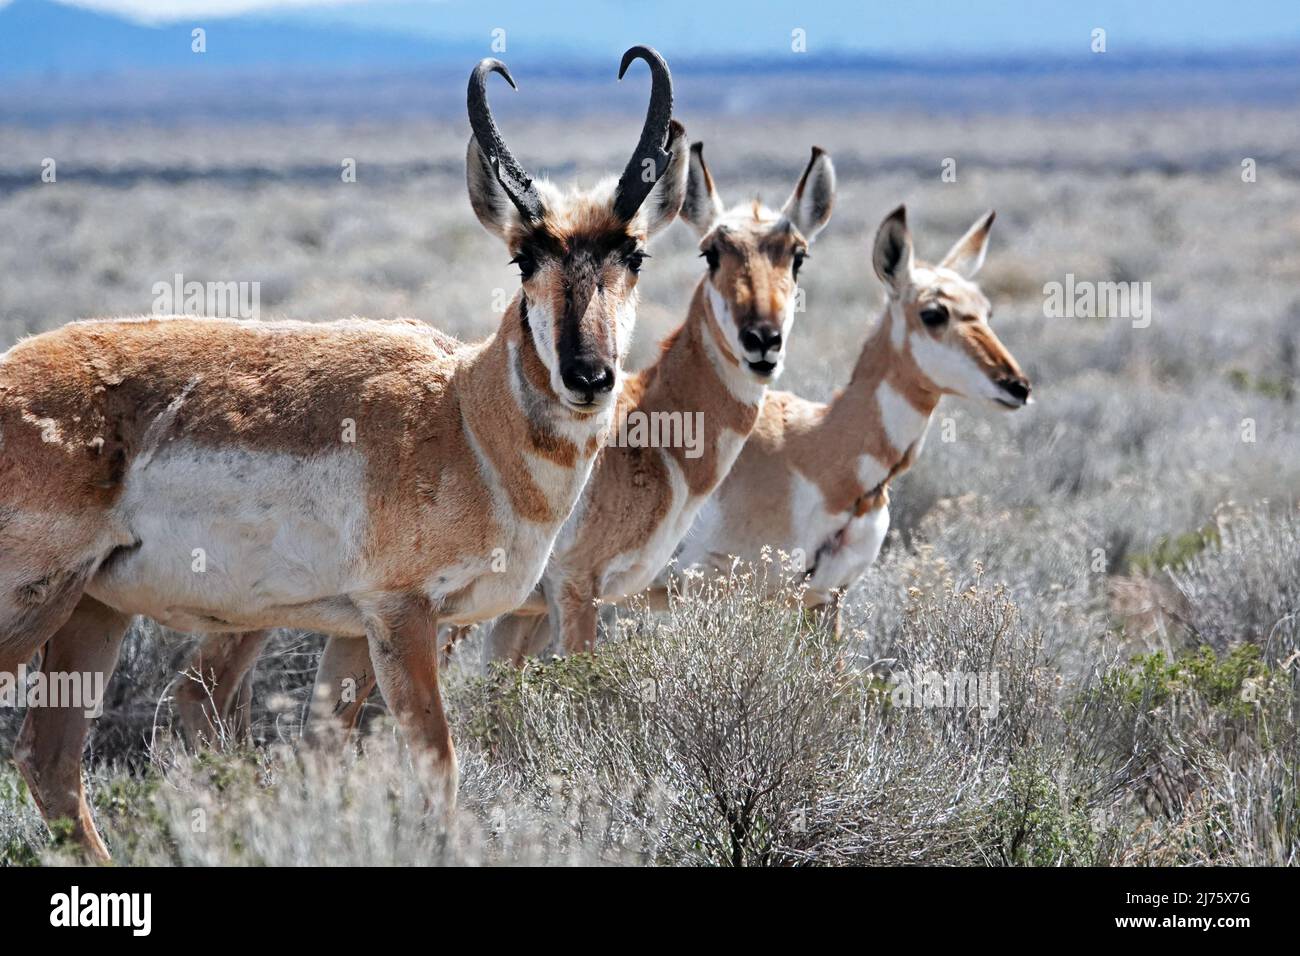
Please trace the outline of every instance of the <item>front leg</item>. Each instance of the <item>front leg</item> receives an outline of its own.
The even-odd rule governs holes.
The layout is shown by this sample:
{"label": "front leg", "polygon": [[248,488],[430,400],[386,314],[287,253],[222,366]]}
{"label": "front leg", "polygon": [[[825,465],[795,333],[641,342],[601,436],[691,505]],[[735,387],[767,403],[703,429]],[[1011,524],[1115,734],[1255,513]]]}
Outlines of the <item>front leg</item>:
{"label": "front leg", "polygon": [[442,811],[449,819],[455,808],[458,774],[456,757],[440,694],[438,675],[438,634],[436,614],[427,597],[411,595],[395,598],[372,617],[368,627],[369,653],[380,690],[414,754],[421,772],[429,775],[435,795],[442,800]]}

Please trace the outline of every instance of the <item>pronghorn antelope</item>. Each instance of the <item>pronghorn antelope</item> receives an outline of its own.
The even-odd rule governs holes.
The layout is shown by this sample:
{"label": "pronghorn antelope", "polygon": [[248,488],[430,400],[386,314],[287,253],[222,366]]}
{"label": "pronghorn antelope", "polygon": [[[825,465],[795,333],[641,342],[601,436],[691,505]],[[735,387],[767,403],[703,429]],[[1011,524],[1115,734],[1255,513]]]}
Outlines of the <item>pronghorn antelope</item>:
{"label": "pronghorn antelope", "polygon": [[[768,384],[780,373],[795,314],[797,276],[809,246],[830,219],[834,195],[834,170],[828,155],[816,148],[787,203],[779,213],[750,202],[726,211],[697,143],[692,147],[682,218],[697,231],[708,270],[694,291],[685,322],[666,339],[656,363],[627,379],[620,396],[617,432],[626,435],[629,414],[642,416],[641,422],[681,422],[698,412],[701,429],[694,437],[695,455],[679,441],[658,448],[631,441],[602,449],[573,514],[558,536],[540,588],[527,604],[496,622],[484,647],[488,657],[518,659],[541,649],[549,639],[547,611],[568,652],[591,648],[596,638],[596,599],[616,600],[646,588],[670,558],[701,505],[730,469],[758,415]],[[206,640],[194,665],[205,680],[187,682],[182,718],[190,735],[212,734],[214,706],[225,727],[238,732],[247,728],[245,675],[265,640],[264,634],[249,634],[239,642]],[[363,653],[346,640],[330,639],[324,656],[327,661],[351,660],[332,669],[356,678],[347,706],[335,710],[345,730],[353,725],[373,685]]]}
{"label": "pronghorn antelope", "polygon": [[836,179],[830,157],[816,146],[791,195],[778,213],[753,200],[727,210],[705,163],[701,143],[692,146],[686,198],[680,216],[698,232],[707,270],[694,291],[685,322],[668,337],[655,364],[629,378],[620,400],[618,430],[697,413],[702,427],[697,458],[683,447],[608,447],[599,454],[591,479],[557,541],[534,600],[494,625],[485,648],[487,658],[516,660],[543,649],[553,631],[568,654],[592,649],[597,637],[597,601],[617,601],[648,587],[670,559],[703,503],[728,473],[758,417],[769,383],[780,374],[795,315],[798,274],[809,247],[831,217]]}
{"label": "pronghorn antelope", "polygon": [[[504,64],[485,59],[469,81],[468,190],[481,224],[505,242],[523,278],[493,336],[467,345],[413,322],[255,322],[177,317],[86,321],[29,339],[0,356],[0,671],[13,672],[43,647],[47,671],[112,673],[131,615],[144,614],[178,630],[236,632],[284,625],[349,637],[347,644],[364,648],[386,700],[449,812],[456,798],[456,758],[439,694],[436,625],[484,619],[516,607],[532,591],[613,419],[621,361],[635,315],[637,277],[647,241],[675,218],[684,195],[687,160],[682,127],[671,123],[671,77],[655,51],[636,46],[623,57],[620,77],[637,57],[649,65],[653,91],[641,139],[621,178],[570,193],[531,179],[506,148],[486,103],[485,84],[492,71],[514,84]],[[90,855],[107,859],[81,785],[80,760],[88,725],[81,707],[29,710],[14,755],[46,820],[67,818]]]}
{"label": "pronghorn antelope", "polygon": [[872,263],[888,294],[883,316],[862,350],[848,386],[828,404],[809,401],[789,392],[769,391],[760,419],[728,477],[702,510],[677,556],[680,567],[730,568],[733,556],[756,562],[766,546],[803,558],[806,603],[838,631],[841,593],[877,558],[889,524],[888,487],[892,479],[910,467],[919,452],[930,419],[942,395],[956,395],[1014,409],[1030,403],[1030,383],[988,324],[992,306],[972,280],[984,261],[993,211],[982,216],[935,267],[915,260],[904,207],[900,206],[882,222],[875,239]]}

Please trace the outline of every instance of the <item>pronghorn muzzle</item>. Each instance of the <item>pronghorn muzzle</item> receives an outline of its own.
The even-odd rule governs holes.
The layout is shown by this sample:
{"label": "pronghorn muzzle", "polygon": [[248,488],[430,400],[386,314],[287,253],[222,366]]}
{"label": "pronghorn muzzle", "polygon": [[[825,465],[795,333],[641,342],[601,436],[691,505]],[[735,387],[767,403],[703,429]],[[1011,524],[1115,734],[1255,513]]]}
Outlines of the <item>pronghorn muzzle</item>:
{"label": "pronghorn muzzle", "polygon": [[999,403],[1009,408],[1015,409],[1028,404],[1032,401],[1031,397],[1032,385],[1024,375],[1008,375],[997,380],[996,384],[1008,395],[1007,399],[998,398]]}
{"label": "pronghorn muzzle", "polygon": [[779,365],[782,353],[783,342],[780,324],[764,321],[745,324],[739,334],[740,343],[744,351],[745,361],[751,371],[760,376],[770,376]]}

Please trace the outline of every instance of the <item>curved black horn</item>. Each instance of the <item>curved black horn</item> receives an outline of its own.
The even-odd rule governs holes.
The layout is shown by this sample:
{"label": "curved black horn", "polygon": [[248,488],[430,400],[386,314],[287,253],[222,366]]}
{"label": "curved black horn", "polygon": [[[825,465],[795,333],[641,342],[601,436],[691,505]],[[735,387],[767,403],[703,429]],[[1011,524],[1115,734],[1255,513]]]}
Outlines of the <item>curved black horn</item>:
{"label": "curved black horn", "polygon": [[[673,107],[672,80],[667,63],[659,53],[652,48],[638,45],[627,50],[622,59],[619,72],[620,81],[634,59],[644,59],[650,69],[652,81],[651,98],[639,142],[619,181],[615,196],[614,213],[626,222],[633,218],[661,175],[665,172],[672,155],[666,148]],[[654,163],[654,179],[648,182],[643,175],[644,161],[651,158]]]}
{"label": "curved black horn", "polygon": [[478,146],[491,165],[502,188],[527,221],[533,222],[541,219],[543,214],[542,202],[531,178],[515,159],[506,146],[493,119],[486,95],[487,76],[492,72],[502,75],[512,88],[518,89],[506,65],[495,58],[485,58],[476,65],[469,79],[467,98],[469,120]]}

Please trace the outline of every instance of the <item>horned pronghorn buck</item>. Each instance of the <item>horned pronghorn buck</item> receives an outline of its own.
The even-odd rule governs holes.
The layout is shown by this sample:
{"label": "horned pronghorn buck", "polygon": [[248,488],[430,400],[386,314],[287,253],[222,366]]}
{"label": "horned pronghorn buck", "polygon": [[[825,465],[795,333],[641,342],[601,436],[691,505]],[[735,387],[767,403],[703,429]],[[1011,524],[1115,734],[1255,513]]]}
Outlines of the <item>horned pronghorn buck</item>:
{"label": "horned pronghorn buck", "polygon": [[[780,213],[749,201],[727,212],[697,143],[692,147],[682,218],[698,232],[707,270],[693,293],[685,322],[667,338],[655,363],[627,379],[620,396],[614,442],[600,452],[589,481],[556,543],[538,592],[515,613],[496,621],[484,647],[487,658],[518,660],[545,647],[549,639],[548,616],[569,652],[591,648],[596,640],[596,600],[616,600],[646,588],[668,561],[702,504],[730,469],[757,418],[769,383],[780,373],[795,316],[798,275],[809,246],[830,219],[836,182],[830,157],[817,148]],[[202,679],[184,683],[181,719],[191,737],[247,731],[247,674],[267,636],[251,633],[239,641],[206,641],[193,665]],[[357,676],[348,703],[334,712],[343,730],[353,726],[373,685],[362,653],[345,640],[330,639],[324,659],[353,658],[342,670]]]}
{"label": "horned pronghorn buck", "polygon": [[729,570],[735,557],[754,562],[767,547],[801,558],[806,602],[838,630],[841,593],[877,559],[889,524],[888,485],[912,464],[921,448],[930,418],[943,395],[955,395],[1014,410],[1030,402],[1030,383],[988,324],[992,306],[972,280],[984,261],[994,212],[982,216],[935,267],[916,260],[903,206],[885,218],[875,237],[872,263],[888,294],[882,318],[862,349],[848,386],[828,404],[809,401],[789,392],[770,390],[757,424],[730,474],[702,509],[677,556],[679,566]]}
{"label": "horned pronghorn buck", "polygon": [[[289,626],[345,636],[352,647],[363,647],[378,684],[446,811],[455,806],[456,758],[440,697],[435,636],[439,620],[457,624],[495,616],[517,606],[533,590],[613,419],[623,354],[635,315],[637,277],[649,238],[675,219],[684,194],[687,166],[684,132],[671,118],[671,77],[654,50],[636,46],[624,56],[619,76],[639,57],[649,65],[653,91],[641,138],[621,178],[569,193],[530,178],[503,143],[487,104],[485,84],[493,71],[514,83],[503,63],[485,59],[469,81],[468,190],[481,224],[505,243],[523,278],[494,335],[469,345],[413,322],[253,322],[179,317],[84,321],[23,341],[0,357],[0,671],[12,673],[43,647],[47,671],[112,672],[131,615],[144,614],[172,628],[211,633]],[[107,858],[81,787],[80,766],[88,719],[75,708],[34,708],[28,712],[14,755],[46,820],[68,818],[90,855]],[[321,678],[328,688],[341,678],[326,660]]]}

